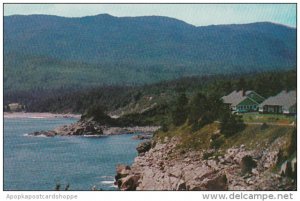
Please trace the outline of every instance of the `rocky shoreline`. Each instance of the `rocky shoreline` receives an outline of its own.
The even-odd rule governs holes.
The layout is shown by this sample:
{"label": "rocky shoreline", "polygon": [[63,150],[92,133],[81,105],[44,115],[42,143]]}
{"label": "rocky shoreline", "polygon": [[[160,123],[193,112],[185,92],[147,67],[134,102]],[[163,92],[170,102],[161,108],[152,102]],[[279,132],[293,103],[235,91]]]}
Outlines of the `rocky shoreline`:
{"label": "rocky shoreline", "polygon": [[296,174],[296,158],[287,165],[284,163],[280,170],[273,170],[278,158],[279,152],[277,148],[280,143],[280,138],[275,142],[266,150],[253,150],[249,149],[243,145],[227,149],[225,153],[218,152],[218,150],[189,151],[181,153],[175,148],[179,140],[175,138],[169,139],[166,138],[163,142],[148,141],[144,142],[137,148],[139,155],[131,166],[122,165],[118,165],[116,169],[116,184],[120,190],[296,190],[295,182],[290,178],[288,174]]}
{"label": "rocky shoreline", "polygon": [[280,148],[285,146],[284,141],[281,136],[275,140],[270,144],[262,148],[257,147],[252,149],[244,145],[236,146],[222,150],[217,149],[191,150],[186,150],[178,149],[178,145],[181,140],[177,137],[165,137],[164,139],[152,138],[152,134],[160,128],[156,126],[116,127],[105,125],[93,120],[80,119],[79,121],[70,125],[64,125],[49,131],[41,131],[28,134],[35,136],[43,135],[48,137],[61,136],[87,136],[96,137],[125,134],[137,134],[133,138],[139,140],[144,140],[136,147],[138,154],[131,166],[123,165],[118,165],[116,169],[115,183],[120,190],[223,190],[296,190],[295,181],[291,178],[295,178],[297,162],[296,157],[286,161],[278,169],[278,162],[280,155]]}
{"label": "rocky shoreline", "polygon": [[29,135],[34,136],[38,136],[42,135],[47,137],[62,136],[100,136],[117,135],[124,134],[145,133],[145,134],[139,136],[143,137],[144,136],[145,138],[160,128],[161,127],[155,126],[146,126],[124,127],[113,127],[105,125],[103,125],[95,121],[81,120],[77,122],[69,125],[65,125],[58,127],[53,130],[43,131],[37,131],[29,134]]}

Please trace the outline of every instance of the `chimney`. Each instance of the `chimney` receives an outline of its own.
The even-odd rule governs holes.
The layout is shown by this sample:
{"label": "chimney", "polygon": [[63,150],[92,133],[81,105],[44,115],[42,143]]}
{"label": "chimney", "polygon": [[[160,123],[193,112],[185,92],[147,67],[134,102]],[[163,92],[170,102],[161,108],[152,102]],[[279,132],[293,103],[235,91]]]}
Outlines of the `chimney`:
{"label": "chimney", "polygon": [[246,94],[245,90],[243,88],[242,90],[242,96],[245,96]]}

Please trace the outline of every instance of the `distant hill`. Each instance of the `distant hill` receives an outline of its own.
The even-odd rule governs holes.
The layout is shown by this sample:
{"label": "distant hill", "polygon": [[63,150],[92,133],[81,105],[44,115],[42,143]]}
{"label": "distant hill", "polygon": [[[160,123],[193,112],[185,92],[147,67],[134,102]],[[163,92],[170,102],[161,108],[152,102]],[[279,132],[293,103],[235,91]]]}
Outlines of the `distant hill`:
{"label": "distant hill", "polygon": [[176,19],[158,16],[136,17],[115,17],[105,14],[79,18],[69,18],[45,15],[31,15],[27,16],[19,15],[4,17],[4,87],[5,91],[57,88],[64,87],[68,88],[105,85],[127,85],[151,83],[185,76],[219,74],[256,72],[296,68],[296,29],[272,23],[266,22],[236,25],[220,25],[197,27]]}

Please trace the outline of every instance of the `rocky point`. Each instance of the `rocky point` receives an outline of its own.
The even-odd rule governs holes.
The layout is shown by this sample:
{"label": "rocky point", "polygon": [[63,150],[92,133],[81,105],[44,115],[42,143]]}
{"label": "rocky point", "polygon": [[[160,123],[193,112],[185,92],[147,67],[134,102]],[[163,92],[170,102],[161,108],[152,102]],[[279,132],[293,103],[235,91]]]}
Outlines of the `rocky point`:
{"label": "rocky point", "polygon": [[[139,156],[135,158],[134,162],[130,167],[125,165],[117,165],[116,183],[120,190],[214,190],[295,190],[294,181],[285,175],[288,172],[295,171],[296,160],[293,164],[285,165],[280,172],[274,170],[279,152],[280,151],[275,149],[263,150],[253,150],[249,149],[244,145],[227,149],[224,153],[214,149],[198,151],[189,151],[181,153],[176,147],[178,143],[178,139],[174,137],[170,139],[166,138],[162,141],[150,141],[142,142],[137,148]],[[288,171],[284,167],[291,167]]]}

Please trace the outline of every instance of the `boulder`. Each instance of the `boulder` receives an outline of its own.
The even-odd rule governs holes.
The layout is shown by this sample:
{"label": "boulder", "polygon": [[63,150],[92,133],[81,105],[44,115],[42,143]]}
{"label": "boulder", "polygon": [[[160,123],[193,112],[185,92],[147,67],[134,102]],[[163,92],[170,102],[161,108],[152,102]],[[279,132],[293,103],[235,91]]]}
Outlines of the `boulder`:
{"label": "boulder", "polygon": [[53,137],[58,134],[54,131],[40,131],[38,132],[34,132],[29,134],[29,135],[34,136],[40,136]]}
{"label": "boulder", "polygon": [[227,178],[226,175],[221,173],[222,174],[218,174],[213,177],[214,178],[209,179],[205,185],[206,190],[228,190]]}
{"label": "boulder", "polygon": [[187,190],[197,191],[210,190],[228,190],[228,181],[226,176],[224,173],[220,173],[212,171],[203,175],[201,178],[190,181],[189,182],[187,186]]}
{"label": "boulder", "polygon": [[138,175],[129,175],[121,179],[119,188],[121,189],[119,190],[128,191],[132,191],[136,190],[136,189],[138,185],[138,181],[140,178],[140,176]]}
{"label": "boulder", "polygon": [[187,190],[186,182],[183,180],[181,180],[178,184],[177,189],[175,189],[179,191],[183,191]]}
{"label": "boulder", "polygon": [[149,140],[150,141],[146,141],[139,144],[136,149],[137,150],[139,154],[144,153],[150,150],[151,148],[151,141]]}
{"label": "boulder", "polygon": [[[130,172],[131,169],[130,166],[122,164],[118,164],[116,168],[116,172],[118,176],[119,175],[118,179],[119,178],[121,178],[127,176]],[[117,178],[116,179],[117,181]]]}
{"label": "boulder", "polygon": [[54,131],[57,135],[99,135],[103,134],[103,131],[101,127],[97,122],[89,121],[83,121],[82,120],[70,125],[65,125],[55,128]]}
{"label": "boulder", "polygon": [[253,170],[251,169],[257,167],[257,165],[256,161],[253,160],[252,156],[247,155],[242,158],[240,166],[241,166],[241,171],[243,175],[244,175],[251,172]]}
{"label": "boulder", "polygon": [[76,127],[74,131],[75,132],[73,132],[69,134],[76,135],[82,135],[84,132],[84,128],[82,127]]}

